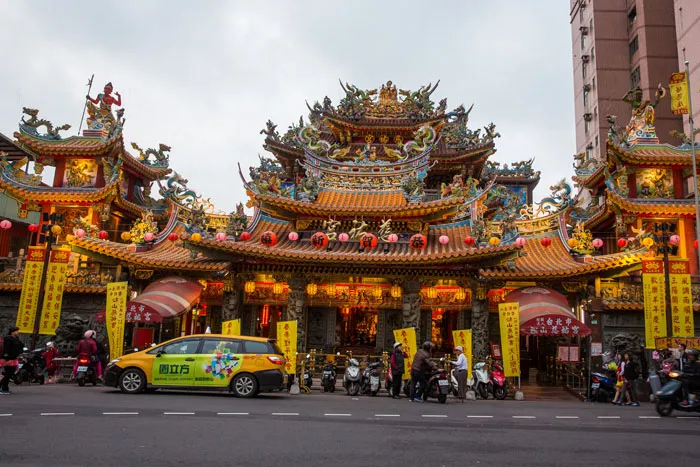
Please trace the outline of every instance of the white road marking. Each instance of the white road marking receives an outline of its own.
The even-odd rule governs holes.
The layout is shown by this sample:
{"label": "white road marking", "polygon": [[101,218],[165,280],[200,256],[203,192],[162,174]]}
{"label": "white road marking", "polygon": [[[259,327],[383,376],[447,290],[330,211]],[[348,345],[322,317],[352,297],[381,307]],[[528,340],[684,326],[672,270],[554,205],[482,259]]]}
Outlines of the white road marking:
{"label": "white road marking", "polygon": [[700,417],[696,416],[677,416],[674,418],[681,419],[700,419]]}
{"label": "white road marking", "polygon": [[240,415],[238,416],[246,415],[250,415],[249,413],[245,413],[229,412],[218,412],[217,415],[223,415],[221,416],[230,415]]}
{"label": "white road marking", "polygon": [[376,414],[373,416],[378,417],[400,417],[400,415],[398,414]]}
{"label": "white road marking", "polygon": [[73,413],[42,413],[39,415],[44,416],[71,416],[75,414]]}
{"label": "white road marking", "polygon": [[103,415],[139,415],[139,412],[103,412]]}
{"label": "white road marking", "polygon": [[352,416],[352,414],[346,413],[325,413],[324,416],[335,417],[348,417]]}
{"label": "white road marking", "polygon": [[493,418],[493,416],[491,415],[467,415],[467,418]]}
{"label": "white road marking", "polygon": [[356,400],[355,401],[359,400],[359,398],[352,398],[352,400]]}
{"label": "white road marking", "polygon": [[3,413],[5,414],[0,414],[0,417],[8,417],[14,415],[9,413]]}
{"label": "white road marking", "polygon": [[420,415],[424,418],[446,418],[449,416],[445,415],[434,415],[426,414],[424,415]]}
{"label": "white road marking", "polygon": [[271,415],[276,416],[297,416],[300,414],[298,413],[282,413],[276,412],[271,414]]}
{"label": "white road marking", "polygon": [[658,416],[639,416],[640,419],[659,419],[662,417]]}
{"label": "white road marking", "polygon": [[557,419],[577,419],[580,417],[576,416],[556,416]]}
{"label": "white road marking", "polygon": [[534,419],[537,417],[535,416],[512,416],[513,419]]}
{"label": "white road marking", "polygon": [[622,417],[618,416],[599,416],[596,418],[601,419],[619,419]]}
{"label": "white road marking", "polygon": [[164,412],[163,415],[195,415],[195,412]]}

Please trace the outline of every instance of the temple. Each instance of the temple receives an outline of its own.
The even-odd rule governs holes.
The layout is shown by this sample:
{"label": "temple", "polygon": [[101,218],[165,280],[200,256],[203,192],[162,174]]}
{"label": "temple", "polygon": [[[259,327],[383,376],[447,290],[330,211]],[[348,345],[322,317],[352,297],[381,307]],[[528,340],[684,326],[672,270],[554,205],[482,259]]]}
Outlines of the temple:
{"label": "temple", "polygon": [[[111,85],[88,105],[90,116],[85,134],[62,139],[52,125],[28,108],[13,139],[0,137],[0,151],[4,151],[0,184],[6,208],[2,216],[15,221],[10,232],[1,232],[0,257],[45,239],[26,235],[26,224],[59,224],[63,229],[57,241],[71,246],[73,259],[63,304],[61,336],[82,325],[99,326],[107,281],[129,280],[133,303],[150,307],[160,325],[145,321],[143,313],[128,314],[127,343],[139,346],[178,335],[220,329],[222,320],[242,319],[242,334],[275,337],[277,320],[298,320],[299,348],[374,354],[392,348],[394,329],[414,327],[420,340],[432,339],[441,351],[452,348],[452,330],[472,328],[475,355],[485,357],[499,338],[498,303],[517,297],[521,307],[524,358],[536,366],[543,353],[552,353],[558,338],[572,339],[589,332],[606,345],[618,338],[641,344],[644,334],[640,274],[642,258],[658,254],[652,224],[662,219],[673,224],[682,241],[671,254],[689,260],[693,276],[697,273],[689,138],[680,148],[660,143],[654,129],[654,105],[635,110],[627,129],[612,128],[602,160],[575,156],[573,186],[564,179],[551,187],[551,195],[535,202],[532,193],[540,178],[532,159],[510,164],[493,161],[499,135],[493,123],[479,130],[468,127],[472,106],[449,109],[446,100],[432,100],[439,83],[422,86],[416,91],[402,90],[390,81],[369,91],[341,81],[344,96],[336,105],[327,97],[306,106],[309,114],[281,133],[270,119],[261,132],[268,155],[248,170],[238,169],[249,199],[231,212],[217,211],[206,198],[187,187],[187,180],[169,168],[169,146],[143,150],[136,144],[125,145],[123,110],[112,116],[111,106],[122,102],[111,97]],[[0,289],[10,300],[0,307],[1,320],[15,319],[23,259],[6,259]],[[56,167],[52,183],[46,185],[41,176],[44,165]],[[559,315],[562,321],[545,327],[537,317]],[[167,306],[165,296],[173,293],[182,295]],[[192,285],[173,287],[178,281]],[[46,124],[46,135],[37,131]]]}

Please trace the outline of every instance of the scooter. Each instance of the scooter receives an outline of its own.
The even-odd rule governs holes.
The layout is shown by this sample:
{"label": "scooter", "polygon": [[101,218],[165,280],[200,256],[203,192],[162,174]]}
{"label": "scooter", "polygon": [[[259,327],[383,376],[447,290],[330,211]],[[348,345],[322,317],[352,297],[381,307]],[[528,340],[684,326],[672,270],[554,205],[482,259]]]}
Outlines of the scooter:
{"label": "scooter", "polygon": [[76,380],[79,386],[81,387],[85,386],[86,380],[92,383],[93,387],[97,385],[97,376],[95,368],[95,364],[89,357],[85,356],[79,356],[77,361],[78,365],[76,373]]}
{"label": "scooter", "polygon": [[[696,390],[698,386],[697,382],[699,377],[696,375],[690,375],[682,373],[678,371],[670,371],[668,375],[670,379],[660,390],[656,392],[656,410],[658,414],[665,417],[670,415],[675,410],[686,412],[700,412],[700,402],[695,400],[695,395],[692,390]],[[689,393],[692,403],[685,403],[683,387]]]}
{"label": "scooter", "polygon": [[361,372],[360,363],[354,358],[347,359],[348,360],[343,379],[343,386],[348,394],[352,396],[358,395],[360,390]]}
{"label": "scooter", "polygon": [[507,382],[504,372],[503,368],[499,363],[494,362],[493,367],[494,368],[491,374],[491,384],[493,392],[494,397],[498,400],[502,400],[506,399],[508,393]]}
{"label": "scooter", "polygon": [[322,376],[321,383],[324,392],[334,392],[336,383],[337,369],[336,365],[332,362],[327,362],[324,366],[322,370]]}
{"label": "scooter", "polygon": [[27,348],[25,348],[25,353],[18,358],[18,366],[17,371],[13,377],[12,380],[15,384],[20,385],[25,382],[30,383],[38,383],[43,386],[45,379],[44,371],[46,366],[43,349],[36,349],[30,352],[26,352]]}
{"label": "scooter", "polygon": [[453,368],[450,373],[450,391],[456,398],[458,395],[458,387],[459,387],[456,375],[456,369]]}
{"label": "scooter", "polygon": [[310,363],[310,354],[307,354],[306,358],[306,362],[304,368],[303,382],[305,387],[309,389],[311,388],[313,380],[312,372],[311,371],[309,361]]}
{"label": "scooter", "polygon": [[430,397],[436,399],[441,403],[446,403],[447,397],[450,390],[450,382],[446,370],[442,369],[436,369],[429,375],[426,388],[423,392],[423,400],[426,400]]}
{"label": "scooter", "polygon": [[604,373],[599,372],[591,373],[591,400],[604,403],[610,402],[614,396],[616,389],[616,378],[610,376]]}
{"label": "scooter", "polygon": [[493,392],[490,386],[492,386],[489,375],[488,362],[479,362],[473,367],[472,378],[468,380],[468,386],[480,397],[485,400],[488,399],[488,394]]}
{"label": "scooter", "polygon": [[366,368],[362,371],[361,388],[361,394],[371,394],[372,396],[376,396],[380,388],[380,369],[382,365],[381,362],[376,362],[372,363],[369,363]]}

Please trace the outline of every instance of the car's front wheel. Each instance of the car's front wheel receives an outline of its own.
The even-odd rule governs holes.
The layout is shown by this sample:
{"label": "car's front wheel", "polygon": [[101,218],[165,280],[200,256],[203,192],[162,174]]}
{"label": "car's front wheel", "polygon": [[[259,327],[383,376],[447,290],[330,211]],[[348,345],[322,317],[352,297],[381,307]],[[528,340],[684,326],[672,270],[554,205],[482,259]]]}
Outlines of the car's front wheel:
{"label": "car's front wheel", "polygon": [[258,390],[258,384],[256,379],[253,375],[246,373],[235,376],[231,384],[232,386],[232,391],[236,397],[248,398],[253,397],[257,394]]}
{"label": "car's front wheel", "polygon": [[119,387],[122,392],[128,394],[134,394],[142,392],[145,388],[147,383],[145,375],[141,370],[134,368],[130,368],[121,373],[119,380]]}

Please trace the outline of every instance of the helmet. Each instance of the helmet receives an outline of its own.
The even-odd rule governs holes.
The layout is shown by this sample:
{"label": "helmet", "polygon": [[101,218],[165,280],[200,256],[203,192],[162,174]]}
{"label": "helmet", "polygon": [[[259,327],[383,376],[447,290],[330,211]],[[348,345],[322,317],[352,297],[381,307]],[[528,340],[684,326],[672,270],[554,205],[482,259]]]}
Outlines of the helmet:
{"label": "helmet", "polygon": [[688,349],[687,351],[686,349],[686,354],[690,356],[693,356],[695,360],[698,360],[700,357],[700,351],[696,349]]}
{"label": "helmet", "polygon": [[85,332],[84,337],[86,339],[93,338],[96,336],[96,332],[93,330],[89,330]]}
{"label": "helmet", "polygon": [[393,348],[395,349],[403,344],[400,342],[396,342],[393,344]]}
{"label": "helmet", "polygon": [[48,347],[52,347],[54,346],[53,342],[50,341],[45,344],[47,348]]}
{"label": "helmet", "polygon": [[425,341],[422,347],[424,351],[431,352],[434,348],[434,344],[430,341]]}

